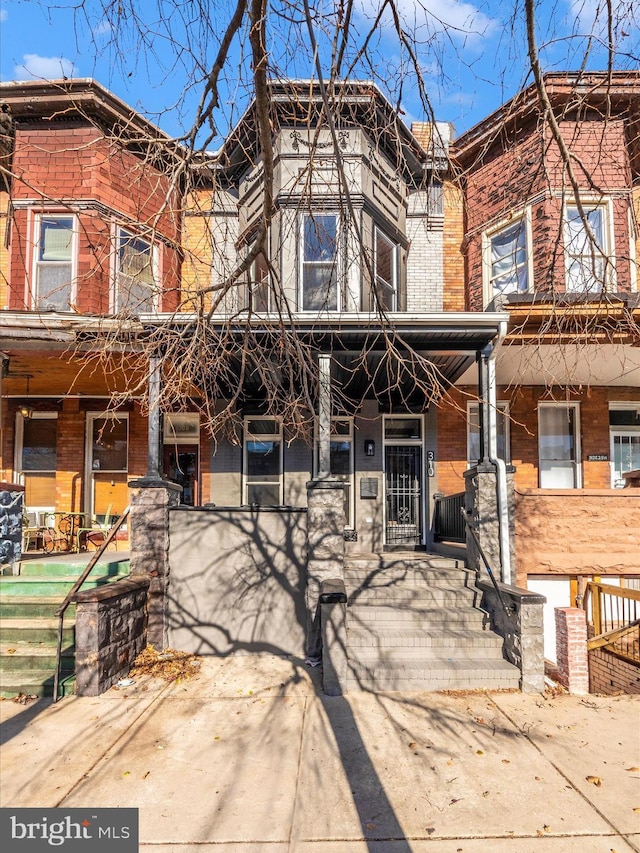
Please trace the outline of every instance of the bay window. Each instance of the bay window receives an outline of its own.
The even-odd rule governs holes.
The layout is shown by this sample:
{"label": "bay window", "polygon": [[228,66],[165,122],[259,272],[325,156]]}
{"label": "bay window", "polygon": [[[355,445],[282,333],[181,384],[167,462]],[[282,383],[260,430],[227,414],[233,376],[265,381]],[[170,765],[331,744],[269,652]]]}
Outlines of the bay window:
{"label": "bay window", "polygon": [[385,311],[397,311],[398,275],[398,245],[392,242],[379,228],[374,228],[374,252],[375,286],[376,299],[372,308],[378,308]]}
{"label": "bay window", "polygon": [[301,302],[302,310],[323,310],[334,311],[339,309],[338,276],[338,216],[334,214],[307,214],[302,217],[301,254],[302,269],[301,274]]}

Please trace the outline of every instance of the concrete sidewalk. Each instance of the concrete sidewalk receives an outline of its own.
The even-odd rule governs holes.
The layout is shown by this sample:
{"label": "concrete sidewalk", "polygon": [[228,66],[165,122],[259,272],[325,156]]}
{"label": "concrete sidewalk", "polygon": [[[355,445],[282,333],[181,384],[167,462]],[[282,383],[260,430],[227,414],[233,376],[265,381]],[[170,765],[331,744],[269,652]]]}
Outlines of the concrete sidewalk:
{"label": "concrete sidewalk", "polygon": [[602,853],[640,851],[640,697],[525,696],[518,693],[418,694],[350,694],[344,698],[318,695],[319,670],[308,670],[300,659],[246,656],[220,660],[204,659],[198,677],[172,686],[148,677],[97,698],[68,697],[54,706],[48,699],[21,705],[9,700],[1,701],[0,806],[139,807],[141,849],[161,853],[285,853],[434,853]]}

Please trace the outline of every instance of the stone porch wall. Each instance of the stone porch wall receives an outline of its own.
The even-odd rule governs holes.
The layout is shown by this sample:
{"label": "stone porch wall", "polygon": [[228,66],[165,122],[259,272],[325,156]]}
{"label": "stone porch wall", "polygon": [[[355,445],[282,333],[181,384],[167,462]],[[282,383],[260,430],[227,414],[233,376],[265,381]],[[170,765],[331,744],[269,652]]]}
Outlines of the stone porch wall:
{"label": "stone porch wall", "polygon": [[516,508],[515,519],[517,574],[517,585],[526,586],[527,575],[536,574],[563,575],[640,575],[640,489],[562,490],[531,489],[515,491]]}
{"label": "stone porch wall", "polygon": [[81,696],[96,696],[107,690],[122,677],[127,675],[135,659],[147,644],[147,597],[149,586],[149,578],[139,576],[134,579],[128,578],[94,589],[83,590],[76,594],[76,673],[77,693]]}

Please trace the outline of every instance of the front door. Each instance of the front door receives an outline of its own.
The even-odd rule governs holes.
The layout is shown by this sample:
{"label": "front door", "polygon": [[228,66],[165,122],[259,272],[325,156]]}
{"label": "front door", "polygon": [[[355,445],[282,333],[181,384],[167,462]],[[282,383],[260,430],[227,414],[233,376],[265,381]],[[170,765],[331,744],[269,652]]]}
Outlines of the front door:
{"label": "front door", "polygon": [[411,547],[422,545],[423,539],[423,511],[422,502],[423,486],[422,419],[416,416],[408,417],[392,416],[385,419],[385,545]]}
{"label": "front door", "polygon": [[171,481],[176,483],[182,487],[180,503],[184,505],[193,506],[198,505],[198,446],[190,445],[164,445],[163,471],[166,477]]}
{"label": "front door", "polygon": [[630,427],[626,429],[620,428],[611,430],[611,452],[612,488],[622,488],[625,484],[624,473],[633,470],[640,469],[640,429]]}

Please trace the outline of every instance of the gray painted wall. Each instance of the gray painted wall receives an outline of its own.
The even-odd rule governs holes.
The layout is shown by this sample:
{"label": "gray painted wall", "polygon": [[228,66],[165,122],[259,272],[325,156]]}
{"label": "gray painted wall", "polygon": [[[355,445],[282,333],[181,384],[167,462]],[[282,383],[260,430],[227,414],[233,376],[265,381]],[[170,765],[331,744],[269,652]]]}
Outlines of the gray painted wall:
{"label": "gray painted wall", "polygon": [[203,655],[241,652],[303,655],[307,617],[305,609],[307,516],[305,509],[195,508],[182,507],[170,511],[169,585],[166,611],[168,643],[170,647]]}

